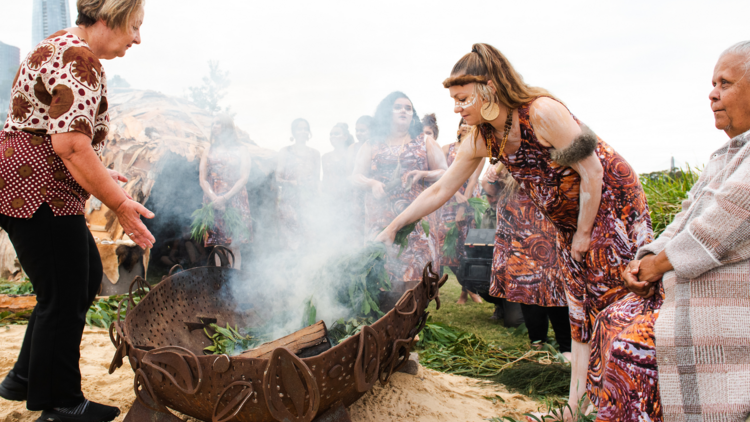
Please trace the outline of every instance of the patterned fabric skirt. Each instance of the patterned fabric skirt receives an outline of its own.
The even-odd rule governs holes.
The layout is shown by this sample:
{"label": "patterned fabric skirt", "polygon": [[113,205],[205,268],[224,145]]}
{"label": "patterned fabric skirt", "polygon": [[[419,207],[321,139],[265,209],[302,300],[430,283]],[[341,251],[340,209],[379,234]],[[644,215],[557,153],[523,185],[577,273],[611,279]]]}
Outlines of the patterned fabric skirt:
{"label": "patterned fabric skirt", "polygon": [[587,385],[588,394],[592,402],[598,409],[597,421],[608,422],[662,422],[662,413],[659,392],[654,327],[663,300],[659,294],[645,300],[631,293],[599,313],[593,330]]}
{"label": "patterned fabric skirt", "polygon": [[556,229],[529,199],[523,192],[519,192],[503,204],[499,203],[490,292],[492,296],[504,298],[512,302],[549,307],[560,307],[567,306],[564,272],[558,262],[558,253],[556,243]]}

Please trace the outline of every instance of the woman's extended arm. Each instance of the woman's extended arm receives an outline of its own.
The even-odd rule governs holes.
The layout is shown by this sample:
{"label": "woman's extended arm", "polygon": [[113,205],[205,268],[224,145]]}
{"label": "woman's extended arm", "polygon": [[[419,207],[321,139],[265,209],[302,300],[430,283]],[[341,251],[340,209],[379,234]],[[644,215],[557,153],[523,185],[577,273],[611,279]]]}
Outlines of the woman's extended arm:
{"label": "woman's extended arm", "polygon": [[[594,222],[600,206],[603,181],[603,169],[601,163],[593,152],[587,157],[571,166],[581,177],[579,197],[579,212],[577,230],[574,235],[571,247],[571,253],[574,260],[583,261],[583,255],[589,250]],[[531,106],[530,120],[538,139],[542,145],[551,146],[558,150],[568,147],[582,132],[580,127],[565,106],[558,102],[549,98],[544,97],[535,101]]]}
{"label": "woman's extended arm", "polygon": [[143,248],[151,248],[155,239],[140,219],[140,217],[153,218],[154,214],[136,201],[129,199],[121,187],[117,184],[104,166],[91,145],[91,138],[78,132],[71,132],[51,135],[53,150],[62,159],[65,166],[79,185],[88,192],[100,200],[111,210],[115,212],[124,231],[134,242]]}
{"label": "woman's extended arm", "polygon": [[486,147],[480,142],[476,142],[476,148],[471,137],[467,142],[462,142],[455,160],[443,176],[433,185],[420,194],[410,206],[390,223],[387,228],[375,240],[391,244],[398,230],[407,225],[420,219],[436,210],[447,202],[471,176],[486,153]]}

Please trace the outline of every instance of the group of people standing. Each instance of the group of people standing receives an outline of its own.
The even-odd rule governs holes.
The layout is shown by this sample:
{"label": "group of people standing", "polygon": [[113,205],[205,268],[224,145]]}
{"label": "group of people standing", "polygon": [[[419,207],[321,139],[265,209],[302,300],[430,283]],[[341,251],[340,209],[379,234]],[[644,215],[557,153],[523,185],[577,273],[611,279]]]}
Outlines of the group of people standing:
{"label": "group of people standing", "polygon": [[[546,90],[526,84],[502,52],[487,44],[476,44],[454,67],[445,85],[467,127],[465,137],[441,150],[436,141],[439,132],[433,118],[423,125],[410,98],[398,91],[388,95],[371,116],[357,121],[357,143],[343,124],[330,131],[335,150],[324,156],[304,144],[311,138],[310,124],[301,118],[292,123],[293,145],[281,150],[276,176],[281,191],[279,206],[290,246],[309,225],[303,213],[308,197],[319,194],[352,204],[343,212],[361,231],[354,243],[374,238],[391,245],[400,229],[423,218],[438,230],[426,230],[420,223],[408,236],[406,249],[389,248],[388,271],[397,293],[419,281],[422,269],[430,260],[454,266],[456,261],[439,257],[447,226],[460,225],[461,234],[472,224],[460,218],[462,204],[473,194],[485,159],[492,163],[481,184],[498,209],[492,294],[523,303],[525,309],[557,316],[566,304],[572,341],[570,407],[575,412],[587,391],[601,421],[744,421],[750,412],[750,188],[750,40],[724,50],[715,67],[709,96],[716,126],[731,138],[714,152],[671,225],[654,241],[646,199],[637,174],[624,158],[573,115],[561,101]],[[40,421],[112,421],[120,410],[87,400],[81,390],[79,346],[87,312],[102,280],[101,259],[82,212],[90,193],[114,212],[126,236],[145,250],[156,240],[140,219],[155,217],[117,184],[128,179],[104,167],[99,158],[109,127],[106,76],[100,60],[124,56],[129,47],[139,44],[144,12],[142,0],[77,0],[77,26],[55,33],[35,47],[21,65],[12,86],[10,111],[0,136],[0,227],[7,232],[38,297],[16,364],[0,385],[1,398],[27,402],[28,409],[42,411]],[[235,151],[231,124],[219,121],[211,132],[215,142],[201,162],[201,185],[208,200],[218,207],[242,208],[249,160]],[[218,233],[213,241],[227,243]],[[238,241],[253,237],[247,231]],[[558,323],[555,334],[565,335]]]}
{"label": "group of people standing", "polygon": [[724,130],[731,140],[714,153],[676,218],[655,242],[646,198],[637,174],[625,159],[574,116],[561,101],[544,89],[527,85],[502,53],[488,44],[477,44],[455,64],[450,77],[443,82],[455,102],[454,111],[473,127],[471,141],[462,144],[449,170],[395,219],[377,239],[390,243],[401,228],[437,210],[470,180],[480,162],[488,157],[494,166],[484,180],[487,195],[512,194],[499,204],[492,294],[538,306],[556,308],[567,302],[572,341],[572,377],[568,405],[573,412],[586,409],[585,391],[598,412],[597,421],[670,421],[703,420],[744,421],[750,411],[750,330],[747,323],[750,312],[750,224],[750,202],[746,193],[750,190],[750,82],[746,76],[750,67],[750,42],[742,42],[723,52],[715,68],[710,98],[717,128]]}

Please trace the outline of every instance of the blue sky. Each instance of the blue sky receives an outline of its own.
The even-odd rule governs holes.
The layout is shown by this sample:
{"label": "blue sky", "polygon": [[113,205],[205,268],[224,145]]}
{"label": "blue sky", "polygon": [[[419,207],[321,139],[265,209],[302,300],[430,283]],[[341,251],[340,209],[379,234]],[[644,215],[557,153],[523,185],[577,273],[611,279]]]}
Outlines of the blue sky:
{"label": "blue sky", "polygon": [[[436,112],[442,133],[439,143],[451,143],[458,118],[453,113],[453,104],[441,83],[453,65],[476,42],[487,42],[501,49],[529,83],[547,88],[641,172],[666,169],[673,155],[678,163],[701,164],[727,137],[714,127],[708,99],[711,75],[718,55],[731,44],[750,37],[745,19],[750,15],[750,1],[640,1],[618,2],[586,1],[368,1],[283,1],[273,2],[174,0],[147,0],[142,46],[135,46],[125,58],[103,62],[109,76],[120,75],[137,88],[150,89],[181,96],[207,72],[207,60],[219,60],[234,82],[225,103],[237,113],[237,123],[264,147],[276,149],[289,144],[289,123],[298,116],[310,120],[314,136],[310,145],[324,152],[331,150],[327,135],[336,122],[346,121],[352,128],[359,115],[372,113],[379,100],[393,90],[404,90],[413,100],[418,113]],[[23,56],[31,49],[31,0],[0,0],[0,41],[21,47]],[[71,10],[75,18],[75,1],[71,1]]]}

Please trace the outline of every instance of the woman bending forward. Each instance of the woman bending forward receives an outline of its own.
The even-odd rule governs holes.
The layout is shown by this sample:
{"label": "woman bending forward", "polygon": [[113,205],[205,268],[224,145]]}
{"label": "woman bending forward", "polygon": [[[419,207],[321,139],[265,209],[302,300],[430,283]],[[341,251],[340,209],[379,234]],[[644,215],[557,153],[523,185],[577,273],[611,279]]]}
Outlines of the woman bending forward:
{"label": "woman bending forward", "polygon": [[526,85],[507,59],[494,47],[484,44],[475,44],[471,53],[466,55],[454,66],[451,77],[444,82],[455,102],[454,111],[476,128],[472,142],[463,143],[453,164],[444,177],[415,200],[411,206],[391,223],[379,239],[390,242],[399,228],[432,212],[448,200],[470,176],[483,156],[501,161],[536,207],[556,226],[560,268],[565,272],[573,341],[572,375],[569,402],[574,412],[585,389],[590,350],[588,345],[595,319],[600,311],[627,294],[620,280],[620,274],[639,248],[652,240],[652,233],[645,195],[636,174],[627,162],[574,117],[565,106],[543,89]]}

